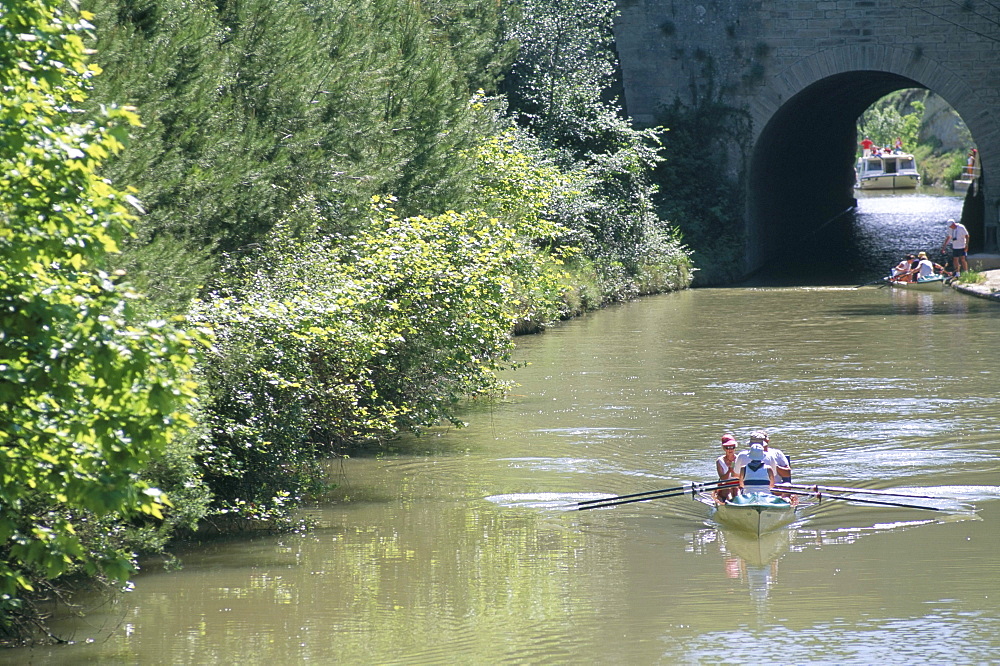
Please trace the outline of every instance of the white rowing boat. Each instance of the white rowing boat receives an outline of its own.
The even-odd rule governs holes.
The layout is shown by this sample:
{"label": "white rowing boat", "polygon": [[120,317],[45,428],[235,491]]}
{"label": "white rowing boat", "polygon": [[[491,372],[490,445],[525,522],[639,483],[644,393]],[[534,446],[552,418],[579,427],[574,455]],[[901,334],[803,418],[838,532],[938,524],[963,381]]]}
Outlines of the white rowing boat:
{"label": "white rowing boat", "polygon": [[723,525],[756,536],[769,532],[790,524],[797,518],[797,506],[787,499],[766,493],[753,493],[751,494],[740,494],[723,504],[716,503],[709,493],[707,498],[701,500],[714,506],[714,519]]}
{"label": "white rowing boat", "polygon": [[942,292],[946,281],[943,276],[937,275],[932,277],[918,280],[914,282],[906,282],[898,281],[886,278],[886,281],[891,287],[917,291],[932,292]]}

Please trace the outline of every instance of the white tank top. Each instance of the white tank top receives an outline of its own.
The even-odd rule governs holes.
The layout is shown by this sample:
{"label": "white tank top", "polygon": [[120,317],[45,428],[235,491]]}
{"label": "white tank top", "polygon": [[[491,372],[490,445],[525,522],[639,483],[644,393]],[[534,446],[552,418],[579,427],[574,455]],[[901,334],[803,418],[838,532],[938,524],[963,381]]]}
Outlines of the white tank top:
{"label": "white tank top", "polygon": [[770,483],[769,468],[766,464],[762,464],[756,471],[752,469],[751,464],[744,466],[744,492],[749,493],[757,492],[766,493],[770,493]]}

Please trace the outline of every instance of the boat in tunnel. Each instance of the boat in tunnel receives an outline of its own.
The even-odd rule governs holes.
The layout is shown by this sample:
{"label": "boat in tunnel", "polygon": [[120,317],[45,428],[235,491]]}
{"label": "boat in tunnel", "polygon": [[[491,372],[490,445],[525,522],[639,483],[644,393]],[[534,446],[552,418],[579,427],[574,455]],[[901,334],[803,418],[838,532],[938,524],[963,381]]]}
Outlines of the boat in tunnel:
{"label": "boat in tunnel", "polygon": [[856,167],[856,189],[915,189],[921,181],[914,156],[906,153],[889,153],[880,155],[875,155],[859,158]]}

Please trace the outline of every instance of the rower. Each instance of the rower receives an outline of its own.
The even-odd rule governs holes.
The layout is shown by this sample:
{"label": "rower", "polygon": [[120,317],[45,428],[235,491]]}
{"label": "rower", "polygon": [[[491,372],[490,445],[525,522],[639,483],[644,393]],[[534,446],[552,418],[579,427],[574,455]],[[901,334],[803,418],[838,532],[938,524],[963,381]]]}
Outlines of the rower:
{"label": "rower", "polygon": [[[769,447],[769,434],[763,430],[754,430],[750,436],[749,446],[759,444],[765,452],[765,462],[774,470],[777,482],[791,483],[791,474],[790,462],[786,455],[779,449]],[[749,462],[748,451],[743,451],[738,454],[735,465],[738,474],[739,470]]]}
{"label": "rower", "polygon": [[[737,443],[736,438],[731,434],[726,433],[722,436],[721,443],[724,454],[717,459],[716,464],[719,481],[722,482],[738,478],[736,473],[735,464],[735,450]],[[724,502],[735,496],[738,491],[735,487],[716,489],[715,494],[718,502]]]}
{"label": "rower", "polygon": [[780,449],[774,448],[769,446],[769,436],[764,432],[762,445],[765,452],[765,461],[774,469],[776,477],[776,483],[791,483],[791,475],[790,460]]}
{"label": "rower", "polygon": [[774,470],[764,461],[765,453],[762,444],[756,443],[751,445],[748,452],[749,462],[740,471],[740,484],[744,494],[757,493],[770,494],[775,480]]}
{"label": "rower", "polygon": [[912,254],[909,254],[891,269],[891,279],[903,282],[910,281],[911,268],[916,262],[916,256]]}

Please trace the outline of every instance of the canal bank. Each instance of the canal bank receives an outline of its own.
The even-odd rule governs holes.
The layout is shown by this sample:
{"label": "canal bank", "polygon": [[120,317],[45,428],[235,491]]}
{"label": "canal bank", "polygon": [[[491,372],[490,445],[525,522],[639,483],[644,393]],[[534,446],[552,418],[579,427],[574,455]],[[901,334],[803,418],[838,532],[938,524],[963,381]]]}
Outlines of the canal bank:
{"label": "canal bank", "polygon": [[994,255],[976,254],[968,257],[970,267],[981,272],[987,278],[981,283],[952,283],[953,288],[963,293],[987,299],[996,302],[1000,302],[1000,255]]}

